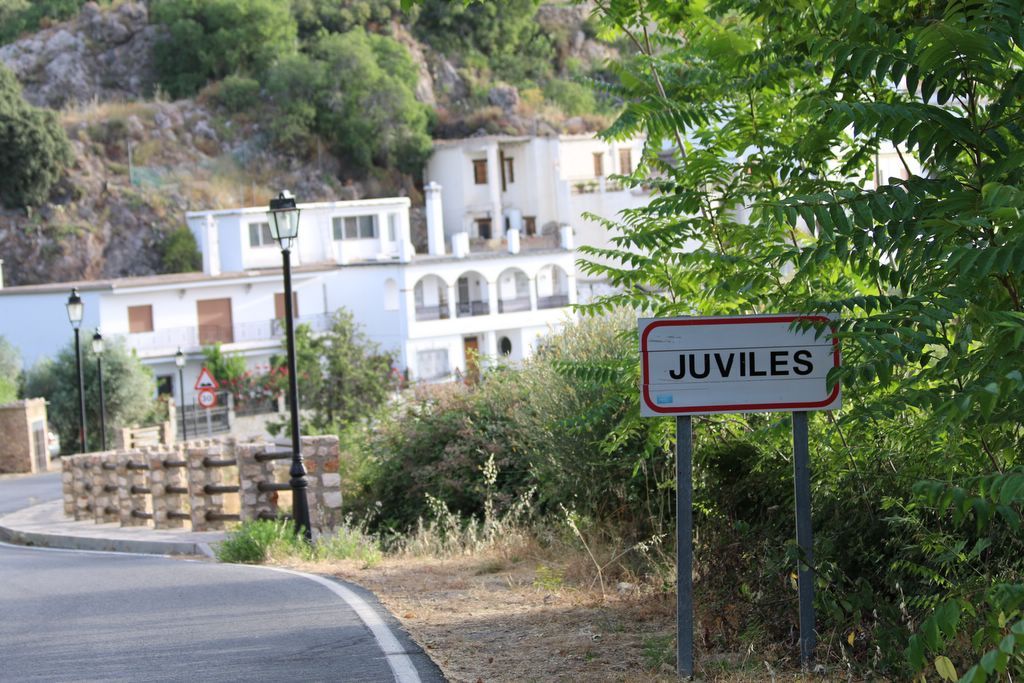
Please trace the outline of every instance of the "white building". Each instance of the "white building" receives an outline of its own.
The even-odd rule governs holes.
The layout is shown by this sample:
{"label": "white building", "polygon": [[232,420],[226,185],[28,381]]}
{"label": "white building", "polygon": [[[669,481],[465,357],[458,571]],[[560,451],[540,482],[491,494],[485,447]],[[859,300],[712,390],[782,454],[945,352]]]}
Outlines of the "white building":
{"label": "white building", "polygon": [[[468,236],[471,245],[504,240],[509,231],[517,231],[521,245],[558,245],[561,233],[567,230],[572,233],[572,243],[603,248],[611,246],[611,235],[600,223],[585,217],[587,213],[614,220],[622,210],[647,205],[650,196],[646,190],[629,188],[608,176],[632,174],[641,157],[645,141],[638,139],[621,142],[604,142],[591,134],[552,137],[489,136],[436,142],[425,171],[427,211],[440,213],[446,237],[462,233]],[[581,274],[578,283],[580,300],[588,300],[594,292],[602,290],[602,283],[587,279]],[[443,207],[439,212],[432,200],[436,195]]]}
{"label": "white building", "polygon": [[[430,254],[415,254],[410,240],[408,198],[301,204],[300,235],[292,257],[296,322],[322,332],[337,309],[347,308],[371,338],[396,356],[396,369],[414,379],[439,380],[467,370],[475,353],[486,359],[504,356],[513,361],[530,356],[540,339],[564,323],[577,296],[571,243],[558,240],[522,245],[513,229],[501,241],[479,244],[458,233],[446,237],[440,224],[427,220],[432,240]],[[186,219],[203,253],[204,272],[7,288],[0,289],[0,332],[20,350],[27,367],[43,356],[53,356],[73,336],[63,308],[72,287],[79,287],[85,306],[84,330],[100,329],[105,338],[121,336],[156,373],[162,391],[179,393],[174,356],[180,346],[188,357],[185,379],[186,400],[190,400],[205,346],[220,342],[225,352],[245,356],[250,367],[266,366],[282,349],[284,300],[280,250],[270,237],[265,207],[187,213]],[[441,211],[435,191],[431,208]]]}

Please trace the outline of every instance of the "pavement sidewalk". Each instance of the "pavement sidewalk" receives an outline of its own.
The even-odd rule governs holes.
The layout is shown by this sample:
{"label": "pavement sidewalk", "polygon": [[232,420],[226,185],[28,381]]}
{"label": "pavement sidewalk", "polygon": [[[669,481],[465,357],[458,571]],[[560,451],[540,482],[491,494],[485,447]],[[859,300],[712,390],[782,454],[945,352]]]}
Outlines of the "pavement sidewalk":
{"label": "pavement sidewalk", "polygon": [[74,521],[64,516],[62,500],[55,500],[26,508],[0,517],[0,540],[21,545],[80,550],[91,550],[166,555],[186,555],[214,557],[211,547],[224,540],[225,532],[194,532],[186,530],[157,530],[145,527],[122,527],[116,523],[95,523],[91,521]]}

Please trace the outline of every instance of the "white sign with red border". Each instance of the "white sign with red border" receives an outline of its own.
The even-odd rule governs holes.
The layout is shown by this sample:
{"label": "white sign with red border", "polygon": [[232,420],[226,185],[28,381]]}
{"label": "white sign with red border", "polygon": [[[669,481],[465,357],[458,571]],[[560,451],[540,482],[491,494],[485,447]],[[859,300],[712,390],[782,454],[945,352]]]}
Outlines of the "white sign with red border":
{"label": "white sign with red border", "polygon": [[214,390],[219,389],[219,384],[207,368],[203,366],[194,387],[196,391],[209,390]]}
{"label": "white sign with red border", "polygon": [[812,327],[805,330],[792,329],[795,322],[826,323],[831,319],[821,315],[788,314],[755,316],[639,319],[639,328],[642,363],[641,394],[641,412],[642,416],[693,415],[743,412],[832,410],[841,407],[840,389],[837,383],[830,391],[825,380],[828,372],[840,364],[839,341],[827,331],[819,333]]}
{"label": "white sign with red border", "polygon": [[197,393],[197,401],[200,407],[205,409],[214,408],[217,404],[217,396],[213,389],[206,389],[204,388]]}

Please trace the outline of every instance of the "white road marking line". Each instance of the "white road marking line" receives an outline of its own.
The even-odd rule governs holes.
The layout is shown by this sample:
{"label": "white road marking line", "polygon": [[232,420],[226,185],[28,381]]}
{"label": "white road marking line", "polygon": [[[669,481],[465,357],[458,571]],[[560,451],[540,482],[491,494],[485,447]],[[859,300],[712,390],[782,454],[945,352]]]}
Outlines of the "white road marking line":
{"label": "white road marking line", "polygon": [[410,658],[391,630],[369,604],[354,592],[339,583],[320,576],[278,567],[260,566],[260,568],[302,577],[320,584],[332,591],[351,607],[375,637],[393,672],[397,683],[417,683],[421,680]]}
{"label": "white road marking line", "polygon": [[[212,566],[229,566],[262,569],[294,575],[310,580],[326,587],[343,600],[356,614],[373,635],[384,655],[395,677],[396,683],[420,683],[421,679],[412,661],[392,631],[369,604],[354,592],[342,585],[327,578],[290,569],[260,565],[230,564],[219,563],[215,565],[203,562]],[[0,546],[16,549],[76,554],[113,555],[120,557],[159,558],[177,561],[198,562],[204,561],[166,555],[140,554],[112,551],[82,550],[17,545],[0,541]]]}

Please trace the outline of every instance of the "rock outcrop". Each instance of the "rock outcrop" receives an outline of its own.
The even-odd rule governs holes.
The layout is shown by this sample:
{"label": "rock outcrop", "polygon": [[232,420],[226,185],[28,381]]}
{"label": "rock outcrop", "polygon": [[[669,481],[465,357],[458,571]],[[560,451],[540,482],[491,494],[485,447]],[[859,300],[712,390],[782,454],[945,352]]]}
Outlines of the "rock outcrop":
{"label": "rock outcrop", "polygon": [[141,98],[152,90],[154,81],[153,48],[160,36],[160,28],[149,24],[146,3],[128,1],[110,9],[102,9],[94,2],[87,3],[75,20],[38,33],[0,48],[0,60],[14,72],[23,85],[25,98],[32,104],[54,108],[90,101],[129,100]]}

